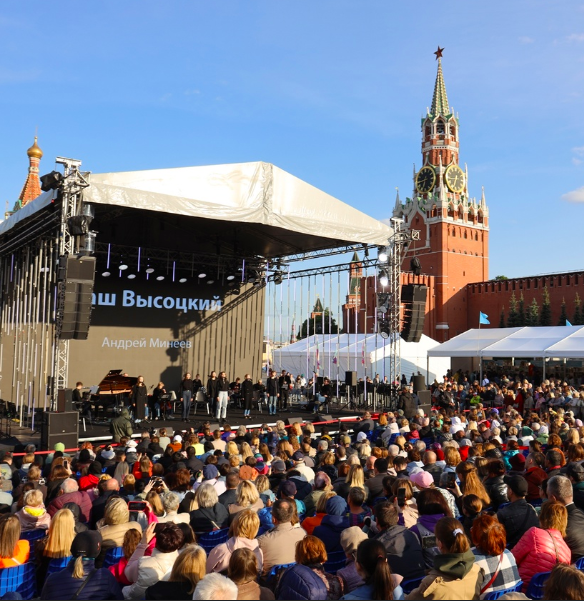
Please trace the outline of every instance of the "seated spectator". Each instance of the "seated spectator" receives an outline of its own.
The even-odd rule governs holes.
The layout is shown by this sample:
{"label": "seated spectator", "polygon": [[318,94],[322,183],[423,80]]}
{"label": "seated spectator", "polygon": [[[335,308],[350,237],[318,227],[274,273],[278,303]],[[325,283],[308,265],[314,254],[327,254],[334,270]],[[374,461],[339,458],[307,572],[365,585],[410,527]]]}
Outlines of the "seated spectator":
{"label": "seated spectator", "polygon": [[314,529],[313,534],[317,537],[322,540],[328,553],[343,551],[340,542],[340,537],[343,530],[350,527],[348,515],[348,507],[344,499],[337,495],[327,500],[325,507],[326,514],[323,518],[320,525]]}
{"label": "seated spectator", "polygon": [[205,576],[199,581],[192,598],[196,601],[210,601],[218,599],[231,600],[236,599],[238,595],[238,589],[236,584],[228,578],[217,573],[212,573]]}
{"label": "seated spectator", "polygon": [[355,558],[358,546],[364,540],[368,540],[368,535],[360,528],[355,526],[345,529],[341,535],[341,545],[346,556],[346,566],[337,571],[337,575],[342,581],[344,595],[363,585],[365,582],[363,578],[359,573],[355,562]]}
{"label": "seated spectator", "polygon": [[90,514],[92,506],[91,500],[88,494],[83,491],[79,491],[79,485],[73,478],[66,478],[61,484],[59,492],[56,498],[47,506],[47,511],[51,517],[67,503],[74,503],[80,506],[83,521],[87,523],[90,519]]}
{"label": "seated spectator", "polygon": [[314,516],[316,512],[316,508],[319,498],[328,491],[332,490],[332,482],[333,478],[330,478],[324,471],[317,471],[315,478],[315,483],[312,492],[304,498],[305,510],[307,516]]}
{"label": "seated spectator", "polygon": [[101,549],[100,555],[96,562],[98,566],[102,565],[106,552],[111,548],[122,546],[125,534],[129,529],[141,530],[140,525],[134,521],[130,521],[130,513],[126,501],[119,497],[111,497],[105,508],[104,518],[97,525],[97,529],[100,533],[102,538]]}
{"label": "seated spectator", "polygon": [[303,539],[306,535],[305,531],[299,527],[293,527],[291,521],[294,514],[294,509],[290,501],[284,500],[277,500],[274,504],[272,510],[272,520],[275,527],[262,535],[257,539],[263,554],[263,558],[262,575],[266,575],[274,565],[278,565],[291,563],[295,561],[295,548],[296,542]]}
{"label": "seated spectator", "polygon": [[573,497],[574,503],[579,510],[584,510],[584,466],[580,463],[572,463],[567,466],[566,474],[572,484],[573,492]]}
{"label": "seated spectator", "polygon": [[422,456],[422,461],[424,465],[423,469],[431,475],[433,479],[435,486],[439,486],[440,481],[440,477],[443,471],[442,467],[437,464],[437,456],[434,451],[428,450]]}
{"label": "seated spectator", "polygon": [[[151,523],[143,533],[141,541],[132,555],[124,573],[132,585],[124,587],[122,591],[125,599],[142,599],[147,588],[155,584],[159,581],[168,579],[171,570],[178,557],[178,549],[183,545],[183,535],[179,526],[170,522],[161,524]],[[151,556],[145,556],[146,551],[155,536],[155,546]]]}
{"label": "seated spectator", "polygon": [[459,521],[463,524],[465,533],[470,539],[471,538],[471,528],[476,518],[482,514],[484,508],[481,499],[477,496],[473,494],[463,495],[461,503],[461,508],[462,516]]}
{"label": "seated spectator", "polygon": [[415,533],[398,524],[399,516],[397,507],[389,501],[384,501],[377,504],[375,508],[375,519],[379,532],[374,538],[383,544],[392,573],[401,575],[405,579],[413,579],[423,576],[425,567],[423,551],[419,540]]}
{"label": "seated spectator", "polygon": [[350,526],[362,526],[366,518],[371,516],[371,509],[365,505],[366,499],[364,489],[359,487],[354,487],[350,489],[347,499],[347,503],[349,510],[348,516]]}
{"label": "seated spectator", "polygon": [[212,464],[206,464],[201,474],[197,477],[195,482],[193,485],[193,490],[196,491],[201,484],[209,484],[214,488],[218,496],[223,494],[226,490],[226,486],[224,481],[219,479],[219,472],[217,467]]}
{"label": "seated spectator", "polygon": [[236,502],[231,504],[228,506],[229,518],[230,522],[240,512],[246,509],[250,509],[256,512],[263,508],[264,504],[261,500],[256,485],[249,481],[245,480],[238,485],[236,495]]}
{"label": "seated spectator", "polygon": [[303,565],[295,564],[283,571],[280,575],[275,589],[275,593],[278,600],[305,600],[309,599],[318,600],[327,600],[327,590],[324,582],[314,571]]}
{"label": "seated spectator", "polygon": [[71,476],[71,470],[67,468],[61,463],[51,466],[51,472],[49,476],[49,480],[47,486],[47,493],[45,501],[45,505],[48,506],[53,499],[59,494],[62,483]]}
{"label": "seated spectator", "polygon": [[550,576],[544,585],[543,599],[551,601],[559,599],[566,600],[580,600],[584,599],[584,574],[572,566],[568,566],[560,563],[553,567]]}
{"label": "seated spectator", "polygon": [[550,571],[555,564],[560,563],[571,564],[571,552],[564,540],[568,521],[567,509],[559,501],[546,501],[542,506],[539,518],[541,526],[530,528],[521,538],[515,547],[511,550],[516,560],[520,577],[524,584],[522,590],[526,592],[533,575],[540,572]]}
{"label": "seated spectator", "polygon": [[397,498],[400,490],[404,489],[405,498],[405,505],[398,505],[400,516],[400,521],[406,528],[410,528],[416,524],[419,517],[419,513],[416,500],[414,496],[413,488],[412,484],[416,484],[417,488],[420,490],[427,486],[433,487],[433,480],[429,474],[422,471],[412,475],[412,481],[402,478],[397,479],[393,482],[392,489],[391,499],[395,498],[397,504]]}
{"label": "seated spectator", "polygon": [[297,494],[297,487],[295,482],[291,479],[282,482],[278,491],[277,496],[278,498],[294,502],[296,509],[296,520],[298,520],[301,515],[305,515],[306,511],[305,506],[303,502],[295,498]]}
{"label": "seated spectator", "polygon": [[270,601],[275,599],[273,592],[270,589],[260,586],[257,581],[259,572],[262,566],[258,566],[258,562],[256,554],[249,549],[245,548],[239,548],[234,551],[230,558],[228,568],[228,576],[237,586],[237,600],[251,600]]}
{"label": "seated spectator", "polygon": [[504,481],[505,469],[504,462],[500,459],[493,459],[488,462],[487,466],[488,476],[484,483],[486,491],[490,498],[493,510],[497,511],[500,505],[510,502],[507,496],[507,487]]}
{"label": "seated spectator", "polygon": [[549,499],[558,501],[567,508],[568,518],[567,533],[564,538],[566,543],[571,551],[571,562],[574,563],[579,559],[584,556],[584,512],[577,508],[573,500],[573,489],[570,480],[563,476],[556,476],[546,481],[542,482],[542,486],[547,483],[547,487],[546,491],[542,491],[542,495],[546,494]]}
{"label": "seated spectator", "polygon": [[97,461],[93,461],[87,468],[87,473],[79,478],[79,491],[86,491],[91,490],[97,488],[102,471],[102,464]]}
{"label": "seated spectator", "polygon": [[464,495],[473,494],[480,498],[484,507],[491,506],[491,499],[479,477],[477,468],[471,461],[463,461],[456,468],[456,473],[460,480],[460,488],[455,485],[451,491],[457,498],[457,504],[460,510],[461,497]]}
{"label": "seated spectator", "polygon": [[358,547],[355,560],[357,570],[363,579],[365,583],[343,596],[343,600],[358,600],[362,599],[381,600],[392,599],[396,600],[403,599],[403,591],[399,585],[395,585],[384,547],[379,541],[369,539],[361,542]]}
{"label": "seated spectator", "polygon": [[193,594],[198,584],[205,576],[205,551],[199,546],[195,544],[190,544],[181,551],[172,568],[168,580],[162,580],[147,588],[145,594],[145,599],[160,600],[165,600],[169,599],[178,600],[188,600],[193,598]]}
{"label": "seated spectator", "polygon": [[507,496],[509,499],[509,504],[501,506],[497,514],[497,518],[504,527],[506,532],[507,545],[511,548],[515,546],[521,537],[532,527],[537,527],[539,524],[539,519],[533,507],[525,501],[525,497],[528,491],[528,485],[526,480],[521,476],[516,475],[514,476],[505,476],[504,480],[507,485]]}
{"label": "seated spectator", "polygon": [[337,600],[342,596],[343,590],[343,584],[339,577],[331,574],[327,574],[324,570],[324,565],[328,558],[326,550],[322,541],[312,535],[308,535],[296,544],[295,558],[295,562],[300,565],[304,565],[310,569],[324,582],[327,592],[327,599],[333,600]]}
{"label": "seated spectator", "polygon": [[126,577],[124,573],[125,569],[130,558],[136,549],[141,540],[142,536],[141,529],[131,529],[126,531],[122,544],[123,556],[118,563],[108,568],[118,583],[123,586],[128,586],[132,584]]}
{"label": "seated spectator", "polygon": [[475,557],[470,549],[469,541],[463,531],[459,521],[450,517],[444,517],[437,522],[435,528],[436,544],[439,551],[434,558],[434,564],[419,586],[406,596],[406,599],[478,599],[483,585],[483,576],[481,568],[475,563]]}
{"label": "seated spectator", "polygon": [[[312,517],[306,517],[302,522],[302,527],[306,532],[308,534],[313,534],[314,529],[321,524],[322,520],[326,514],[326,501],[337,494],[332,491],[327,491],[319,497],[316,507],[316,514]],[[315,481],[318,480],[319,475],[318,472]]]}
{"label": "seated spectator", "polygon": [[[42,475],[41,470],[38,466],[33,464],[28,470],[28,473],[26,481],[29,484],[33,484],[34,490],[39,490],[42,494],[43,502],[46,503],[47,492],[48,490],[46,485],[40,483]],[[13,497],[18,498],[22,492],[22,488],[23,484],[21,484],[13,490]]]}
{"label": "seated spectator", "polygon": [[181,513],[178,513],[178,509],[180,504],[180,498],[177,493],[168,491],[161,496],[161,501],[164,512],[164,515],[158,517],[158,522],[172,522],[177,524],[181,522],[186,523],[190,523],[190,514],[185,512]]}
{"label": "seated spectator", "polygon": [[20,521],[15,515],[5,514],[0,517],[0,568],[13,567],[27,562],[29,558],[30,546],[28,540],[20,540],[21,530]]}
{"label": "seated spectator", "polygon": [[[40,596],[41,600],[70,600],[79,598],[88,599],[108,599],[119,600],[123,599],[122,592],[118,583],[108,569],[96,569],[94,561],[101,551],[101,536],[98,532],[89,530],[76,535],[71,548],[72,559],[64,570],[49,575],[44,585]],[[79,591],[83,585],[82,593]]]}
{"label": "seated spectator", "polygon": [[229,516],[227,509],[219,503],[216,488],[210,483],[203,483],[197,490],[196,495],[197,509],[190,511],[190,524],[195,533],[203,533],[210,532],[217,529],[222,529],[228,526]]}
{"label": "seated spectator", "polygon": [[76,535],[74,515],[71,510],[67,508],[62,508],[52,518],[46,537],[36,542],[35,553],[35,561],[37,565],[37,582],[40,589],[44,583],[49,564],[52,559],[57,559],[71,556],[71,545]]}
{"label": "seated spectator", "polygon": [[261,570],[263,563],[263,554],[260,548],[256,537],[259,530],[260,522],[258,515],[251,509],[245,509],[237,514],[230,527],[229,533],[230,539],[226,542],[218,545],[210,551],[207,559],[206,568],[206,572],[224,572],[228,567],[231,554],[237,549],[243,548],[248,549],[256,555],[259,568]]}
{"label": "seated spectator", "polygon": [[504,526],[494,517],[486,514],[476,518],[471,528],[472,541],[475,546],[473,553],[478,566],[483,570],[484,578],[480,593],[482,597],[492,593],[516,587],[521,580],[513,554],[506,547],[506,532]]}
{"label": "seated spectator", "polygon": [[237,495],[237,488],[241,480],[237,471],[230,471],[227,475],[225,479],[226,491],[219,496],[219,502],[227,508],[228,508],[231,503],[236,503]]}
{"label": "seated spectator", "polygon": [[93,501],[92,505],[90,525],[92,529],[95,529],[97,522],[103,518],[106,505],[111,498],[120,496],[119,489],[119,484],[117,480],[113,478],[103,479],[98,483],[98,497]]}
{"label": "seated spectator", "polygon": [[261,473],[255,481],[255,485],[260,496],[260,500],[264,503],[264,506],[271,506],[276,499],[276,495],[271,491],[269,479],[267,475]]}
{"label": "seated spectator", "polygon": [[526,459],[524,476],[528,484],[528,493],[526,497],[527,501],[539,500],[539,487],[543,480],[547,479],[547,475],[543,468],[545,464],[545,456],[540,452],[531,452]]}
{"label": "seated spectator", "polygon": [[42,492],[37,489],[33,489],[26,492],[24,496],[24,506],[15,514],[20,523],[22,532],[38,529],[48,529],[50,524],[51,518],[47,512],[44,505]]}

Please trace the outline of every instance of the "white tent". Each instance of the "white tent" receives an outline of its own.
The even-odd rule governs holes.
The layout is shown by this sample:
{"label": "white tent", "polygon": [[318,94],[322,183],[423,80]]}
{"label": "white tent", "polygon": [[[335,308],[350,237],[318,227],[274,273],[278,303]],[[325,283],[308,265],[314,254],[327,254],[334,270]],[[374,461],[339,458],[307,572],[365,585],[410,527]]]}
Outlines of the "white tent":
{"label": "white tent", "polygon": [[[273,368],[277,370],[285,369],[295,375],[302,374],[308,377],[316,372],[334,379],[344,379],[345,371],[357,371],[359,377],[374,377],[376,373],[382,377],[388,373],[390,344],[378,334],[329,334],[311,336],[288,346],[273,350],[272,354]],[[424,335],[418,344],[401,341],[401,371],[408,378],[419,371],[430,382],[442,378],[450,367],[450,360],[445,358],[435,358],[428,361],[429,351],[439,343]]]}
{"label": "white tent", "polygon": [[472,329],[430,350],[428,354],[433,357],[476,357],[541,358],[545,357],[560,358],[573,358],[584,359],[584,326],[548,326],[538,327]]}

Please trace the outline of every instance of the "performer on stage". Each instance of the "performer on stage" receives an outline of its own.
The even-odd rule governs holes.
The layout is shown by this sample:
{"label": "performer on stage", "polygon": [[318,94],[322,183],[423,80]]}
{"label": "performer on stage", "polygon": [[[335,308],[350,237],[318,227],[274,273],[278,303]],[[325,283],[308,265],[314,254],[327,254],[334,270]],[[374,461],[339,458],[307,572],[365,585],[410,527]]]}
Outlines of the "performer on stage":
{"label": "performer on stage", "polygon": [[182,399],[183,404],[182,413],[182,419],[184,422],[188,422],[192,402],[194,386],[194,382],[191,377],[191,374],[187,372],[184,377],[180,385],[179,390],[179,395]]}
{"label": "performer on stage", "polygon": [[157,386],[154,390],[151,399],[151,405],[150,407],[151,413],[154,417],[155,420],[159,420],[161,416],[161,408],[164,403],[165,402],[160,399],[161,395],[166,394],[166,391],[163,382],[159,382]]}
{"label": "performer on stage", "polygon": [[268,403],[269,415],[276,415],[277,405],[277,400],[279,396],[278,387],[278,379],[274,370],[272,370],[270,376],[267,380],[266,384],[266,388],[268,397]]}
{"label": "performer on stage", "polygon": [[291,375],[284,370],[283,369],[280,378],[279,376],[280,399],[280,406],[281,410],[287,410],[288,404],[289,394],[291,383]]}
{"label": "performer on stage", "polygon": [[216,372],[212,371],[208,379],[207,384],[207,392],[208,398],[211,404],[211,412],[213,415],[216,411],[218,396],[218,380]]}
{"label": "performer on stage", "polygon": [[137,382],[132,389],[131,402],[134,414],[134,420],[145,420],[146,408],[148,405],[148,401],[147,388],[144,382],[143,376],[138,376]]}
{"label": "performer on stage", "polygon": [[244,380],[241,385],[241,392],[243,400],[244,406],[244,419],[251,419],[251,409],[253,397],[254,389],[254,385],[250,375],[246,373]]}
{"label": "performer on stage", "polygon": [[220,374],[217,384],[217,419],[220,420],[225,421],[228,403],[229,401],[229,382],[224,371],[223,370]]}

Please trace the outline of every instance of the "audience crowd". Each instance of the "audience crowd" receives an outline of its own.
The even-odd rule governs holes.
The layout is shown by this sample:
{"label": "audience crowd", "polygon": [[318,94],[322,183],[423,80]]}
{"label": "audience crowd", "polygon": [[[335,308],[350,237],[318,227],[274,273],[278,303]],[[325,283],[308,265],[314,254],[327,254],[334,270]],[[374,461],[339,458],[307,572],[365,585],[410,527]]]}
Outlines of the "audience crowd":
{"label": "audience crowd", "polygon": [[[584,599],[584,503],[584,427],[573,400],[583,398],[584,393],[559,380],[548,380],[535,389],[528,381],[473,382],[459,376],[433,386],[434,409],[425,416],[407,386],[403,386],[396,411],[373,416],[367,412],[356,422],[314,428],[311,423],[286,426],[282,421],[256,429],[224,427],[212,432],[206,423],[199,430],[172,432],[164,428],[144,432],[136,439],[120,436],[119,444],[100,446],[85,443],[69,454],[60,442],[48,456],[29,446],[21,456],[2,452],[0,464],[0,569],[33,563],[40,599],[481,599],[505,590],[504,598],[524,598],[548,571],[540,599]],[[20,598],[16,592],[3,598]]]}

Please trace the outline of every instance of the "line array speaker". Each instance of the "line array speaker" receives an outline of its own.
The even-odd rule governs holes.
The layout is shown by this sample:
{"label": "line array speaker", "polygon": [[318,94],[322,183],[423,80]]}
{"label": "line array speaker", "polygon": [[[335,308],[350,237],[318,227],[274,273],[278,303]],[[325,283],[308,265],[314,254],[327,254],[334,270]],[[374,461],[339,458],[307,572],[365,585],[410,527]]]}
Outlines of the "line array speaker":
{"label": "line array speaker", "polygon": [[87,339],[90,325],[92,295],[95,277],[95,257],[85,257],[69,256],[64,263],[65,301],[60,338],[65,339]]}
{"label": "line array speaker", "polygon": [[63,443],[66,449],[78,448],[78,441],[79,413],[76,411],[59,413],[55,412],[45,412],[41,433],[41,450],[53,450],[56,443]]}
{"label": "line array speaker", "polygon": [[402,287],[401,301],[404,306],[404,315],[401,336],[407,342],[419,342],[424,328],[426,300],[428,288],[424,285],[413,284],[409,284]]}

